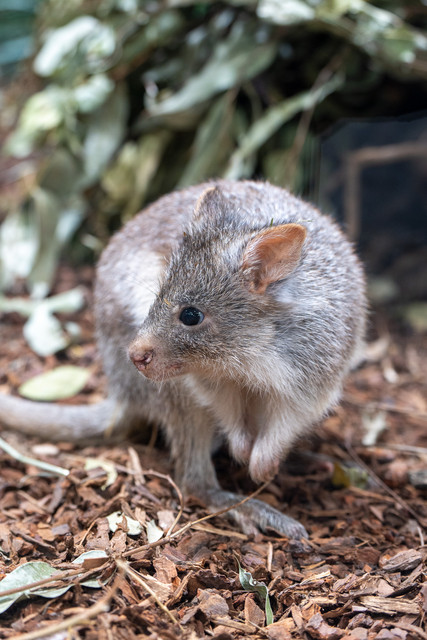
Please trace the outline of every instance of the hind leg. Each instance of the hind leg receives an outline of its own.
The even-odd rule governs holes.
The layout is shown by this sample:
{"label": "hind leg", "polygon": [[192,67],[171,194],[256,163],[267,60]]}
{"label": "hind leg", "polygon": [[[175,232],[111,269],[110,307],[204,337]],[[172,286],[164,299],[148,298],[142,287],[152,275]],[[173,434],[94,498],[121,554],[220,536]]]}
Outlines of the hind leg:
{"label": "hind leg", "polygon": [[[209,511],[213,512],[230,507],[242,500],[244,496],[221,489],[212,460],[211,454],[216,432],[216,425],[211,413],[204,408],[189,402],[188,396],[178,409],[179,399],[168,422],[166,431],[171,448],[176,480],[186,495],[198,496],[206,505]],[[251,499],[239,507],[228,512],[227,517],[236,523],[238,527],[246,533],[251,534],[257,531],[272,529],[282,535],[293,538],[307,537],[307,532],[302,525],[290,517],[281,513],[261,500]]]}

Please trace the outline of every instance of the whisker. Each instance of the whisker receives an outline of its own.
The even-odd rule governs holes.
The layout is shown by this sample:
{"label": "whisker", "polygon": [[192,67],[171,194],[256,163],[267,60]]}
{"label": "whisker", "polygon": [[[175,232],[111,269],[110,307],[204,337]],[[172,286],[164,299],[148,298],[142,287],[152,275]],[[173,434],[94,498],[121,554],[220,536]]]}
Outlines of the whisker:
{"label": "whisker", "polygon": [[125,279],[125,281],[133,282],[135,284],[147,290],[151,293],[156,297],[160,296],[159,295],[159,287],[157,290],[152,287],[147,281],[130,274],[126,274]]}

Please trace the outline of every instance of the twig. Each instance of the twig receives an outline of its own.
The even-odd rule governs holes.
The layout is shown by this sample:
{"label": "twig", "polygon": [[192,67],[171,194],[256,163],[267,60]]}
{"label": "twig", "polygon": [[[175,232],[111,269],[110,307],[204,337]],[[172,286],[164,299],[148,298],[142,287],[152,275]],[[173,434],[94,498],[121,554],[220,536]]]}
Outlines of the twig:
{"label": "twig", "polygon": [[117,576],[111,588],[107,594],[91,607],[83,612],[70,617],[60,622],[49,625],[29,633],[20,634],[11,637],[7,640],[36,640],[40,638],[50,637],[57,633],[85,623],[89,620],[99,615],[108,611],[110,603],[117,591],[119,586],[119,582],[122,576]]}
{"label": "twig", "polygon": [[128,450],[129,456],[131,460],[133,468],[134,474],[134,478],[137,483],[144,486],[145,482],[144,473],[142,469],[139,457],[136,451],[133,447],[129,447]]}
{"label": "twig", "polygon": [[174,481],[171,476],[152,470],[150,470],[145,472],[146,475],[153,475],[160,478],[164,479],[169,482],[174,489],[178,496],[179,501],[180,505],[179,511],[171,526],[169,528],[166,534],[166,537],[169,537],[172,533],[175,527],[181,518],[183,513],[184,507],[184,502],[182,492]]}
{"label": "twig", "polygon": [[6,590],[0,592],[0,599],[16,593],[27,592],[42,586],[52,585],[48,588],[54,588],[64,586],[64,583],[70,582],[70,579],[76,578],[78,579],[73,581],[73,584],[84,582],[104,569],[106,564],[109,562],[109,558],[106,558],[104,563],[95,568],[85,571],[81,564],[79,568],[66,570],[64,573],[56,573],[47,578],[37,581]]}
{"label": "twig", "polygon": [[343,400],[347,403],[357,407],[362,407],[368,410],[379,410],[391,413],[403,414],[408,416],[427,421],[427,413],[414,410],[408,408],[392,406],[386,403],[373,401],[367,403],[359,401],[351,396],[347,394],[345,394]]}
{"label": "twig", "polygon": [[263,631],[264,635],[266,634],[266,631],[253,623],[248,622],[244,623],[239,621],[218,616],[212,616],[211,621],[218,625],[225,626],[237,630],[241,632],[250,634],[255,633],[258,631]]}
{"label": "twig", "polygon": [[[398,451],[402,453],[415,454],[419,456],[423,456],[427,455],[427,448],[409,445],[389,443],[381,443],[381,448],[394,450]],[[369,448],[377,448],[378,445],[372,445],[372,447],[366,447]]]}
{"label": "twig", "polygon": [[270,572],[271,572],[273,556],[273,545],[271,541],[270,541],[266,544],[268,544],[267,549],[267,571]]}
{"label": "twig", "polygon": [[128,550],[123,554],[123,557],[128,557],[140,552],[159,546],[162,546],[183,533],[195,525],[228,512],[233,509],[238,508],[249,500],[254,498],[266,488],[271,481],[267,481],[261,485],[251,494],[245,497],[240,501],[236,503],[188,523],[182,527],[177,531],[154,542],[145,544],[133,549]]}
{"label": "twig", "polygon": [[18,495],[26,501],[27,501],[33,505],[39,514],[50,516],[51,515],[50,510],[40,504],[40,501],[33,497],[29,494],[23,490],[19,490]]}
{"label": "twig", "polygon": [[29,464],[36,467],[53,474],[63,476],[68,476],[70,472],[68,470],[46,462],[44,462],[21,453],[11,445],[2,438],[0,436],[0,447],[9,455],[13,458],[24,464]]}
{"label": "twig", "polygon": [[226,513],[233,509],[238,508],[249,500],[254,498],[266,488],[270,482],[270,479],[261,485],[251,494],[247,496],[237,503],[221,509],[196,520],[190,522],[185,525],[169,537],[173,538],[177,536],[189,529],[196,524]]}
{"label": "twig", "polygon": [[194,524],[193,528],[198,531],[202,531],[215,534],[216,535],[221,535],[227,537],[235,538],[246,541],[249,537],[247,535],[240,532],[234,530],[222,529],[213,526],[208,524],[207,525],[199,524]]}
{"label": "twig", "polygon": [[28,584],[2,591],[0,591],[0,598],[2,598],[22,592],[26,592],[34,589],[39,587],[58,582],[59,583],[66,580],[68,578],[73,577],[82,573],[82,569],[78,569],[76,570],[70,570],[66,575],[59,573],[54,574],[48,578],[36,581]]}
{"label": "twig", "polygon": [[133,569],[128,563],[116,557],[115,561],[118,567],[122,570],[125,575],[129,575],[145,589],[153,598],[158,605],[170,619],[173,623],[178,625],[181,629],[181,626],[178,621],[172,613],[161,601],[158,597],[154,590],[150,587],[140,574]]}

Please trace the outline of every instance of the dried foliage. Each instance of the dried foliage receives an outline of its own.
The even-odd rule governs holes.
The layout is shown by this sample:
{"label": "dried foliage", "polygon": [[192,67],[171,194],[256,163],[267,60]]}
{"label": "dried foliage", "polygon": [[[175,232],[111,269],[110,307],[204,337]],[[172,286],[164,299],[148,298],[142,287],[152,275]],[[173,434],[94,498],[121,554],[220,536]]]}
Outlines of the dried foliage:
{"label": "dried foliage", "polygon": [[[328,418],[306,450],[293,453],[275,481],[263,489],[261,498],[298,518],[308,528],[310,540],[294,542],[270,534],[250,538],[233,529],[224,516],[207,516],[202,504],[191,500],[183,504],[180,492],[167,475],[170,470],[166,451],[128,442],[115,446],[100,445],[77,449],[68,443],[42,444],[7,433],[7,441],[28,456],[18,459],[14,450],[0,451],[0,577],[9,576],[4,588],[0,580],[0,602],[0,637],[27,640],[40,637],[101,639],[164,638],[195,638],[294,640],[300,639],[407,640],[426,638],[423,626],[427,610],[425,530],[427,522],[426,501],[427,344],[425,335],[410,335],[378,314],[374,323],[378,332],[368,352],[368,362],[349,379],[342,407]],[[43,368],[51,369],[64,362],[64,355],[46,360],[28,350],[21,335],[22,321],[17,314],[7,314],[0,330],[2,391],[14,389]],[[90,312],[86,309],[73,319],[82,326],[83,344],[66,351],[69,364],[90,366],[94,376],[74,402],[96,400],[103,382],[95,361]],[[252,490],[243,470],[232,466],[223,452],[217,459],[221,481],[231,489]],[[75,275],[62,269],[61,288],[76,286]],[[80,274],[80,285],[87,286],[93,274],[88,269]],[[40,460],[61,467],[52,474],[38,464]],[[268,625],[267,594],[274,622]],[[336,476],[336,467],[353,472]],[[361,444],[369,436],[371,445]]]}

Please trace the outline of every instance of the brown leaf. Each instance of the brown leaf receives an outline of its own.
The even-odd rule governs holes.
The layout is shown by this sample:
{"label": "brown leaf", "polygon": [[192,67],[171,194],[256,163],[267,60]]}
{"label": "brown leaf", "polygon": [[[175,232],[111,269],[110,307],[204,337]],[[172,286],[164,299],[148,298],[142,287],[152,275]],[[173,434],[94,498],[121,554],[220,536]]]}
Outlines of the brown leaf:
{"label": "brown leaf", "polygon": [[69,524],[65,523],[52,527],[51,531],[55,537],[60,537],[68,534],[71,533]]}
{"label": "brown leaf", "polygon": [[40,537],[44,540],[48,542],[50,542],[54,541],[56,537],[54,533],[52,532],[52,528],[48,525],[45,523],[40,523],[37,527],[37,532]]}
{"label": "brown leaf", "polygon": [[87,538],[86,550],[97,549],[106,549],[110,548],[109,526],[108,522],[106,518],[99,518],[96,523],[96,528],[94,527],[90,532]]}

